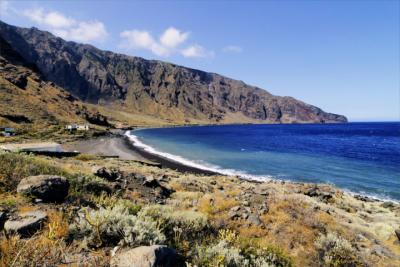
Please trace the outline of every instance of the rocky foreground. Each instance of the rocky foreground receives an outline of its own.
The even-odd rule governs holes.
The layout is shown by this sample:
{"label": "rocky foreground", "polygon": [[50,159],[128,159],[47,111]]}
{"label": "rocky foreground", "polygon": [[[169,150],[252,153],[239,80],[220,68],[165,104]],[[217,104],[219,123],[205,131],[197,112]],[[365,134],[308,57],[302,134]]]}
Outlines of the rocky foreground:
{"label": "rocky foreground", "polygon": [[3,231],[0,238],[0,266],[223,266],[400,266],[400,203],[378,201],[362,196],[352,196],[328,185],[301,184],[272,181],[262,183],[241,180],[237,177],[194,175],[118,159],[104,159],[85,154],[72,158],[58,159],[5,152],[0,154],[0,227]]}

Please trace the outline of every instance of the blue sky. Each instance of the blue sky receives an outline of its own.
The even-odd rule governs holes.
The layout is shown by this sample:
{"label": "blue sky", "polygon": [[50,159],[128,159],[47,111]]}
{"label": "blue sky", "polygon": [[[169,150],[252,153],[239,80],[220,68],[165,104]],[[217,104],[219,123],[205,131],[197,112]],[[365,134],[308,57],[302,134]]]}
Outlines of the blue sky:
{"label": "blue sky", "polygon": [[400,106],[399,1],[320,1],[138,1],[1,1],[0,14],[3,21],[14,25],[28,27],[34,26],[48,30],[66,39],[93,44],[99,48],[150,59],[157,59],[225,75],[265,89],[276,95],[289,95],[322,108],[327,111],[346,115],[352,121],[400,120]]}

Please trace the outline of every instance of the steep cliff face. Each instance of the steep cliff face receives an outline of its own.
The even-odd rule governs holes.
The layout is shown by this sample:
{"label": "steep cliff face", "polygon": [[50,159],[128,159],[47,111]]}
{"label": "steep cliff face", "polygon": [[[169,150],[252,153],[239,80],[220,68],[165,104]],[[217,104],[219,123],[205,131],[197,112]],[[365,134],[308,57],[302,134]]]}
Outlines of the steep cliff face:
{"label": "steep cliff face", "polygon": [[0,22],[0,34],[27,62],[35,64],[46,79],[52,81],[83,101],[91,103],[114,106],[130,112],[146,114],[172,120],[189,122],[193,120],[207,122],[263,122],[267,123],[316,122],[347,122],[346,117],[339,115],[327,113],[316,107],[302,102],[290,97],[283,97],[275,96],[266,91],[220,75],[183,67],[168,63],[123,55],[100,50],[92,46],[68,42],[49,33],[33,28],[29,29],[16,27]]}

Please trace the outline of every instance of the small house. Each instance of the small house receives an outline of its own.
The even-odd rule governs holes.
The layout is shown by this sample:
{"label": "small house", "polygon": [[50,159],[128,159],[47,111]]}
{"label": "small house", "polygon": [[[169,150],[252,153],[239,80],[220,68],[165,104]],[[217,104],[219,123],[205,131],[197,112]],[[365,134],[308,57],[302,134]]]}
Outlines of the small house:
{"label": "small house", "polygon": [[72,131],[88,131],[90,128],[88,124],[70,124],[65,126],[65,130]]}
{"label": "small house", "polygon": [[15,129],[10,127],[6,127],[4,128],[0,128],[1,132],[2,135],[6,137],[12,136],[15,135]]}
{"label": "small house", "polygon": [[81,125],[77,125],[77,130],[80,131],[88,131],[90,128],[88,124],[83,124]]}

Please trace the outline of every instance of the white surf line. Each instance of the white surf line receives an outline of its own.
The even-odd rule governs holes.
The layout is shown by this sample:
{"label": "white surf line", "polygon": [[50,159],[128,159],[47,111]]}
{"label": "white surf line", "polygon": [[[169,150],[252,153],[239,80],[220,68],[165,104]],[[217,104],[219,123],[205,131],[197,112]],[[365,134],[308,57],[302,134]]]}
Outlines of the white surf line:
{"label": "white surf line", "polygon": [[[276,177],[272,176],[255,175],[251,175],[247,173],[232,169],[223,169],[218,166],[209,164],[207,163],[209,166],[202,164],[197,163],[179,156],[164,152],[159,151],[152,147],[146,144],[139,140],[137,136],[130,133],[132,131],[128,130],[125,134],[133,144],[133,145],[142,149],[149,153],[166,158],[175,162],[191,167],[207,171],[209,171],[229,176],[238,176],[243,179],[250,180],[259,181],[263,182],[272,180],[277,181],[284,181],[294,183],[303,183],[299,181],[295,181],[288,179],[280,179]],[[345,188],[332,184],[334,186],[339,188],[345,192],[353,196],[358,195],[364,196],[381,201],[389,201],[397,203],[400,203],[400,201],[390,198],[378,195],[370,194],[363,192],[355,192]]]}

